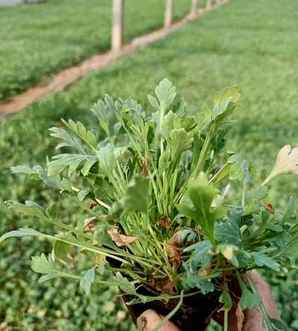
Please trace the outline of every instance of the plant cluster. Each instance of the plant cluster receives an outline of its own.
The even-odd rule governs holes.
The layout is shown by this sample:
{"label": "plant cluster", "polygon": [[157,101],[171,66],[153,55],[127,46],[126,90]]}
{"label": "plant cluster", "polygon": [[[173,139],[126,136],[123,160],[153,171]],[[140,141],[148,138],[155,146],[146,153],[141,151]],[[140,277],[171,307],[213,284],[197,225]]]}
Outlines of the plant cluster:
{"label": "plant cluster", "polygon": [[[230,125],[230,117],[237,108],[240,96],[237,88],[227,89],[216,98],[212,109],[201,112],[189,112],[184,101],[176,95],[176,89],[166,78],[156,87],[154,96],[148,96],[151,107],[146,109],[132,99],[114,99],[108,96],[96,103],[91,110],[97,121],[97,130],[89,130],[81,122],[63,121],[63,126],[50,129],[51,135],[60,141],[56,148],[61,152],[48,161],[45,169],[38,165],[32,167],[25,165],[11,168],[14,173],[21,173],[36,177],[63,195],[74,195],[79,206],[83,208],[86,217],[75,224],[59,218],[54,208],[45,208],[32,201],[6,203],[10,208],[54,225],[58,231],[54,234],[44,233],[32,228],[24,228],[7,233],[0,238],[0,242],[11,237],[34,236],[49,239],[54,247],[49,255],[42,254],[32,258],[32,269],[41,274],[40,282],[60,277],[77,280],[88,295],[92,285],[117,285],[130,299],[129,305],[159,300],[165,302],[171,299],[179,299],[176,307],[167,318],[171,317],[181,306],[184,298],[200,294],[217,293],[220,305],[225,313],[225,328],[227,328],[228,311],[236,304],[243,310],[259,306],[264,315],[264,322],[268,330],[282,329],[282,323],[269,318],[254,287],[245,277],[246,272],[253,269],[267,269],[282,273],[294,267],[298,240],[294,203],[290,199],[288,209],[283,212],[275,209],[266,199],[266,184],[274,177],[284,173],[297,172],[298,150],[287,145],[279,152],[275,167],[261,186],[253,187],[247,163],[240,161],[236,154],[224,152],[225,135]],[[76,270],[82,256],[87,257],[91,267],[87,270]],[[239,296],[235,295],[232,288],[235,279],[240,289]],[[145,295],[141,288],[149,290]]]}

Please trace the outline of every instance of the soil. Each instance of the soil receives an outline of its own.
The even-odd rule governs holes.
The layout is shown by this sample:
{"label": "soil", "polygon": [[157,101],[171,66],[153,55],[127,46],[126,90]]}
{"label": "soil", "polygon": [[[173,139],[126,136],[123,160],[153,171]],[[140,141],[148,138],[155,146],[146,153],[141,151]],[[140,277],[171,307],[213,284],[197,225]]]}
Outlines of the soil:
{"label": "soil", "polygon": [[[179,328],[184,331],[202,331],[206,329],[209,324],[212,317],[221,307],[221,305],[218,300],[219,296],[219,292],[214,292],[208,295],[196,294],[196,295],[184,298],[183,303],[181,307],[171,320]],[[126,305],[135,323],[138,317],[147,309],[152,309],[162,316],[166,316],[168,314],[177,306],[179,299],[171,299],[166,303],[159,301],[154,301],[144,304]],[[124,294],[123,298],[124,302],[128,302],[132,299]],[[148,290],[142,289],[143,294],[148,294]]]}

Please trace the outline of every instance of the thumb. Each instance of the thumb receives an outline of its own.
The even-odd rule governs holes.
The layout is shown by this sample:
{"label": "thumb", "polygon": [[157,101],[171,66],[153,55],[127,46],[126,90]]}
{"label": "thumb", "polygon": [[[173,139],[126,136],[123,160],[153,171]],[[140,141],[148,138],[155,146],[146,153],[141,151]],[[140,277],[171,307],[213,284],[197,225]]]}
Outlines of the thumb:
{"label": "thumb", "polygon": [[[152,310],[146,310],[137,320],[137,325],[139,330],[142,331],[153,331],[158,325],[162,319],[162,317]],[[166,321],[162,327],[161,326],[160,331],[180,331],[172,322],[168,321]]]}

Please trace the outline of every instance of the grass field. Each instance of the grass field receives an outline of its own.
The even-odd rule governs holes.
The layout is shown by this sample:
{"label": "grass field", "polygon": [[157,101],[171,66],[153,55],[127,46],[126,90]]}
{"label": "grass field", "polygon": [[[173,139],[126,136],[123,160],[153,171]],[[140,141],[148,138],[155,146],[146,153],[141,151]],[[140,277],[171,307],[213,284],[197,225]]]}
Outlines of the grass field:
{"label": "grass field", "polygon": [[[230,135],[229,148],[235,149],[256,166],[258,177],[263,177],[268,170],[278,149],[286,143],[298,145],[298,57],[298,35],[297,31],[298,11],[298,2],[291,0],[265,0],[259,1],[231,0],[230,4],[210,13],[200,20],[189,25],[169,38],[119,62],[103,72],[93,74],[63,93],[53,96],[18,115],[0,123],[0,150],[1,154],[0,173],[0,197],[4,199],[36,199],[45,205],[51,205],[52,192],[42,191],[39,183],[30,183],[26,180],[9,175],[8,166],[23,163],[33,164],[45,161],[45,155],[53,152],[53,141],[48,138],[48,128],[59,122],[60,118],[79,118],[92,124],[92,119],[87,111],[93,102],[107,93],[117,96],[133,96],[146,105],[146,96],[161,78],[167,77],[175,83],[191,108],[200,109],[209,105],[213,95],[224,87],[236,84],[240,86],[242,93],[241,108],[237,117],[238,121]],[[75,284],[60,282],[36,285],[36,276],[29,269],[28,257],[43,246],[46,250],[48,243],[26,240],[9,242],[0,250],[0,321],[14,330],[83,330],[129,330],[129,324],[122,324],[114,317],[119,307],[105,304],[111,299],[113,290],[94,290],[90,298],[82,297]],[[274,286],[274,293],[279,303],[282,315],[290,330],[298,330],[298,305],[297,276],[291,275],[276,285],[276,280],[267,275]],[[285,178],[271,184],[271,194],[273,205],[282,204],[287,191],[296,194],[298,189],[297,180]],[[0,212],[0,233],[31,222],[7,212],[2,208]],[[80,217],[68,201],[57,201],[57,211],[62,217],[70,219]]]}
{"label": "grass field", "polygon": [[[0,7],[0,18],[1,25],[0,34],[0,100],[7,98],[18,93],[42,80],[46,80],[49,75],[78,62],[91,55],[110,48],[111,16],[112,0],[86,0],[49,0],[45,3],[34,5],[22,5],[15,7]],[[136,0],[127,0],[125,9],[126,29],[125,41],[159,27],[163,25],[163,1],[157,0],[140,1]],[[190,0],[176,0],[175,19],[183,17],[190,10]]]}

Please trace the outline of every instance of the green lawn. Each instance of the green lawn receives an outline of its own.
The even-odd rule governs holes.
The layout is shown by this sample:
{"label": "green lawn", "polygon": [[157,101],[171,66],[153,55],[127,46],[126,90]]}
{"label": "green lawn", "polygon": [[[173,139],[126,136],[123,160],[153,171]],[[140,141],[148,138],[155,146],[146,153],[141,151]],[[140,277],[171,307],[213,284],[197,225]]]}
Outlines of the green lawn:
{"label": "green lawn", "polygon": [[[0,173],[0,196],[4,199],[36,199],[45,205],[51,205],[52,192],[42,191],[39,183],[30,183],[22,178],[17,178],[9,174],[8,167],[15,164],[44,162],[46,154],[53,153],[53,141],[48,138],[48,127],[58,123],[61,117],[82,119],[92,124],[92,119],[87,111],[94,101],[108,93],[118,96],[134,96],[141,102],[147,105],[146,96],[161,78],[167,77],[175,83],[191,108],[198,110],[209,105],[212,97],[217,91],[227,86],[238,84],[242,91],[242,101],[237,123],[231,133],[228,148],[236,149],[257,168],[257,177],[263,177],[268,170],[278,149],[286,143],[298,145],[298,35],[297,31],[298,11],[298,2],[294,0],[233,0],[229,4],[207,15],[164,40],[121,61],[101,73],[94,73],[68,90],[51,97],[20,114],[0,124],[0,150],[1,154]],[[10,326],[24,330],[42,330],[46,329],[77,330],[128,330],[128,326],[121,324],[114,318],[118,306],[109,313],[105,303],[111,299],[111,291],[94,290],[92,298],[85,298],[79,292],[75,284],[61,282],[37,285],[36,276],[29,269],[28,256],[37,252],[41,245],[46,248],[47,244],[29,240],[9,241],[0,251],[0,318]],[[284,318],[290,330],[298,330],[298,305],[297,276],[291,274],[288,279],[275,286],[274,291]],[[285,178],[271,184],[271,197],[274,205],[283,203],[286,191],[296,194],[298,189],[298,180]],[[0,209],[0,232],[28,224],[33,224],[29,220],[21,221],[19,217]],[[57,201],[57,210],[62,217],[70,219],[79,217],[74,206],[70,206],[68,201]],[[276,284],[276,278],[270,278],[271,283]]]}
{"label": "green lawn", "polygon": [[[49,75],[78,62],[91,55],[110,48],[111,16],[112,0],[53,0],[49,0],[45,3],[34,5],[22,5],[15,7],[0,7],[0,14],[1,27],[0,32],[0,100],[16,94],[48,77]],[[126,0],[125,16],[126,22],[126,41],[163,25],[164,2],[160,0],[148,0],[144,1],[134,0]],[[191,0],[176,0],[175,19],[181,18],[189,11]]]}

